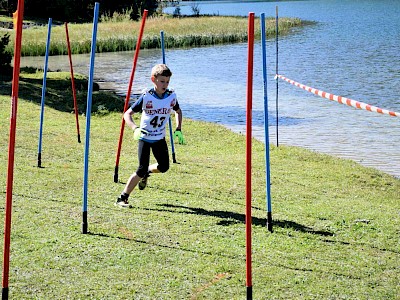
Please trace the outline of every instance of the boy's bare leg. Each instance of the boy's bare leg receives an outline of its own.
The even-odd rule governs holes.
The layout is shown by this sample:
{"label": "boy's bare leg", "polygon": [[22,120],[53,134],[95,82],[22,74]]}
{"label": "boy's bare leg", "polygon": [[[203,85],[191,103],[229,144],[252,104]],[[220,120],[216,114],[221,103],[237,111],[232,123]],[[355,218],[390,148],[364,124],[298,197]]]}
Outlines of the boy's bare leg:
{"label": "boy's bare leg", "polygon": [[130,208],[132,207],[129,203],[128,199],[130,194],[141,179],[136,173],[133,173],[128,180],[123,191],[119,197],[118,197],[116,202],[115,205],[122,207],[126,207]]}
{"label": "boy's bare leg", "polygon": [[127,194],[129,195],[133,190],[139,182],[142,179],[135,173],[133,173],[128,180],[123,191],[123,193]]}
{"label": "boy's bare leg", "polygon": [[[142,178],[138,176],[135,171],[130,177],[127,182],[121,195],[117,200],[116,205],[118,205],[124,207],[131,207],[131,206],[128,202],[128,200],[129,196],[136,186],[137,185],[139,184],[139,189],[144,189],[147,183],[147,179],[148,175],[144,177],[142,182]],[[160,172],[157,167],[159,165],[156,163],[149,166],[148,171],[151,173],[158,173]]]}

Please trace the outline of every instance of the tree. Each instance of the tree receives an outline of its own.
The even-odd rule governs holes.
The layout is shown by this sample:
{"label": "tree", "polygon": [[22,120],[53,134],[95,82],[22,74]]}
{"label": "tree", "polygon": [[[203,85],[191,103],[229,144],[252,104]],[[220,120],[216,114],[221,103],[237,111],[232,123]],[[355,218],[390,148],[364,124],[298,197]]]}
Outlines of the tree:
{"label": "tree", "polygon": [[123,13],[129,10],[130,12],[130,18],[133,20],[138,20],[142,15],[144,10],[147,9],[150,16],[156,11],[158,6],[158,2],[153,0],[149,0],[133,1],[133,5],[131,0],[112,0],[114,1],[106,0],[100,0],[100,9],[102,14],[110,15],[111,16],[114,12],[119,13]]}
{"label": "tree", "polygon": [[[41,18],[45,19],[52,18],[55,20],[65,22],[90,22],[93,17],[93,10],[95,2],[99,2],[100,6],[100,15],[104,14],[111,15],[115,12],[122,13],[129,10],[132,11],[130,16],[132,20],[136,20],[140,18],[144,9],[148,10],[150,15],[154,13],[158,6],[158,0],[141,0],[137,1],[127,0],[100,0],[96,1],[92,0],[25,0],[24,5],[24,16],[32,18]],[[0,0],[0,3],[8,2],[8,9],[9,13],[12,13],[17,5],[17,0]]]}
{"label": "tree", "polygon": [[16,10],[17,5],[17,1],[11,0],[0,0],[0,11],[4,11],[5,12],[9,15]]}

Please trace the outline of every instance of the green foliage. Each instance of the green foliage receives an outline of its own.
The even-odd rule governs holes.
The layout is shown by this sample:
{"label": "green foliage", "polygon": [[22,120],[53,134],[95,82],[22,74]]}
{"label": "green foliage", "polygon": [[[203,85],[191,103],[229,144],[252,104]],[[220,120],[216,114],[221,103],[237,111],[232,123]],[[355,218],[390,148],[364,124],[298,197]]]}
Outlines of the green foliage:
{"label": "green foliage", "polygon": [[126,22],[130,20],[131,18],[131,16],[134,12],[132,6],[131,8],[125,9],[121,12],[114,11],[111,16],[111,12],[107,13],[107,12],[101,15],[100,20],[100,22]]}
{"label": "green foliage", "polygon": [[0,38],[0,79],[5,78],[7,78],[11,76],[12,69],[11,64],[12,56],[7,50],[6,52],[6,47],[8,46],[10,39],[10,35],[7,33]]}

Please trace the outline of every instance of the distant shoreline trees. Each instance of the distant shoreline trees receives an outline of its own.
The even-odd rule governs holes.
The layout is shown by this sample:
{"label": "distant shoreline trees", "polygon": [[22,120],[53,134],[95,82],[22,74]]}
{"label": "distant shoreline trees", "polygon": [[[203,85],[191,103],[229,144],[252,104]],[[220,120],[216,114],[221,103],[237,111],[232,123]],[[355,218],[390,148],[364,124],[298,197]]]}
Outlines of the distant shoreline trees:
{"label": "distant shoreline trees", "polygon": [[[124,13],[129,10],[131,20],[138,20],[141,16],[144,9],[148,9],[150,16],[157,10],[159,3],[167,1],[147,0],[141,0],[137,1],[127,0],[100,0],[96,1],[92,0],[24,0],[24,16],[31,18],[42,18],[46,19],[51,17],[55,20],[65,22],[85,22],[90,21],[93,17],[93,10],[95,2],[99,2],[100,6],[100,15],[106,15],[111,16],[115,13]],[[0,11],[7,13],[10,17],[17,7],[18,0],[0,0]]]}

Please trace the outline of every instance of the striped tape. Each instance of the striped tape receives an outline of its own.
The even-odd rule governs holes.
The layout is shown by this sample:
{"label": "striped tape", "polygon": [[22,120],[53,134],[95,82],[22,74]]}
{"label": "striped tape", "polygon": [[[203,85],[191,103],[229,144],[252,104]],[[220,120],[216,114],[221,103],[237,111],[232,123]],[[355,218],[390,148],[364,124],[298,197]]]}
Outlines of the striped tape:
{"label": "striped tape", "polygon": [[335,95],[307,86],[285,77],[277,74],[275,77],[275,79],[279,78],[302,89],[324,98],[344,104],[350,106],[360,109],[362,109],[383,114],[386,114],[391,116],[400,117],[400,113],[384,109],[351,99],[344,97]]}

